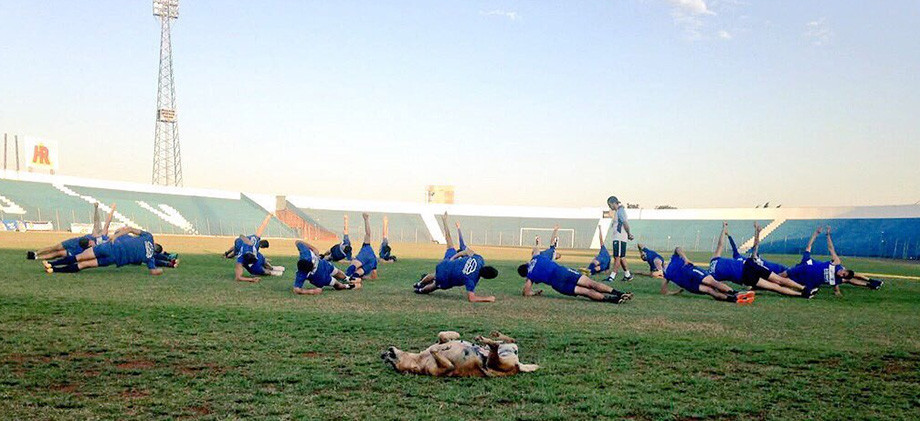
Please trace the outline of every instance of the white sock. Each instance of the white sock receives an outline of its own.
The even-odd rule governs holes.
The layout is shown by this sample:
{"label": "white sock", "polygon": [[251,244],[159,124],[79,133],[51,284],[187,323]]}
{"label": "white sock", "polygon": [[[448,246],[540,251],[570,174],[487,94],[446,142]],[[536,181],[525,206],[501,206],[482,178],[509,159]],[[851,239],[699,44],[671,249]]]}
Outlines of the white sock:
{"label": "white sock", "polygon": [[624,277],[628,278],[631,277],[631,274],[629,270],[626,270],[624,273]]}
{"label": "white sock", "polygon": [[611,279],[615,279],[617,276],[617,272],[611,272],[610,276],[608,277]]}

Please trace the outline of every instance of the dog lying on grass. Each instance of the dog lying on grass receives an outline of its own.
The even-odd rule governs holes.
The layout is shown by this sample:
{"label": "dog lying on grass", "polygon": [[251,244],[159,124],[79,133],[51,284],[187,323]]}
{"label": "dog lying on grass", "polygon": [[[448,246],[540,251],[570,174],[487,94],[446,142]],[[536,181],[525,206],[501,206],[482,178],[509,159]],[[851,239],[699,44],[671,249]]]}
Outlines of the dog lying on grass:
{"label": "dog lying on grass", "polygon": [[522,372],[533,372],[540,367],[535,364],[521,364],[518,358],[518,348],[514,339],[497,332],[492,332],[489,337],[478,336],[474,339],[481,345],[459,340],[460,334],[453,331],[443,331],[438,334],[438,342],[419,353],[410,353],[391,347],[382,353],[381,358],[398,372],[443,377],[490,377],[509,376]]}

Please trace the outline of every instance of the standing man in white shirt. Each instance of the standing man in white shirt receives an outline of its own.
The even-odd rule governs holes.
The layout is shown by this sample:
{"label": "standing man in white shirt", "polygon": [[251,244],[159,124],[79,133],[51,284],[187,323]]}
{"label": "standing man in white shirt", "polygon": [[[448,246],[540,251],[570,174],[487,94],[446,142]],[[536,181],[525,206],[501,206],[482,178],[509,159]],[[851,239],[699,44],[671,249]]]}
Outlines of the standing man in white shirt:
{"label": "standing man in white shirt", "polygon": [[631,232],[625,207],[616,196],[610,196],[607,201],[610,211],[605,215],[612,219],[614,232],[612,236],[612,245],[613,263],[610,274],[606,281],[611,282],[616,279],[618,269],[622,268],[624,272],[623,282],[632,280],[633,276],[629,270],[625,259],[628,241],[633,240],[634,236]]}

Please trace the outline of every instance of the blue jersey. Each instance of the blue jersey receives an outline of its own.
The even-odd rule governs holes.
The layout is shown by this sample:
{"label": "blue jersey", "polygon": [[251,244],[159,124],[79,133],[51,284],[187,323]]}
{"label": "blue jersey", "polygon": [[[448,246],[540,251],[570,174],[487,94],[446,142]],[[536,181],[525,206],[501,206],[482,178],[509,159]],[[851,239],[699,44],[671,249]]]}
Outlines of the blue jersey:
{"label": "blue jersey", "polygon": [[437,285],[440,289],[447,289],[459,286],[465,286],[467,291],[472,292],[474,291],[480,279],[480,272],[484,264],[484,260],[482,256],[475,254],[472,256],[468,256],[452,260],[446,259],[437,265],[435,277]]}
{"label": "blue jersey", "polygon": [[131,264],[146,264],[149,269],[156,268],[153,236],[148,232],[144,231],[137,237],[126,235],[122,236],[116,239],[114,243],[113,254],[114,262],[118,267]]}
{"label": "blue jersey", "polygon": [[729,281],[736,282],[741,280],[743,276],[743,268],[744,260],[719,257],[711,259],[709,271],[716,280],[721,281]]}
{"label": "blue jersey", "polygon": [[660,260],[663,268],[664,268],[664,260],[662,256],[656,252],[652,250],[647,248],[643,248],[642,250],[646,257],[646,262],[649,266],[650,271],[654,272],[658,270],[657,266],[654,263],[656,259]]}
{"label": "blue jersey", "polygon": [[779,274],[786,272],[789,268],[784,265],[774,262],[762,259],[761,261],[764,266],[774,273]]}
{"label": "blue jersey", "polygon": [[297,271],[295,276],[294,287],[298,288],[302,288],[305,282],[308,281],[313,285],[318,288],[332,285],[333,279],[332,275],[335,269],[333,265],[327,261],[319,258],[309,247],[302,243],[297,243],[297,248],[299,252],[299,258],[303,260],[308,260],[313,262],[313,269],[310,273],[305,273],[299,270]]}
{"label": "blue jersey", "polygon": [[832,285],[832,286],[841,284],[843,279],[836,274],[837,270],[842,269],[842,266],[833,265],[831,261],[816,261],[812,259],[809,252],[804,252],[801,262],[797,265],[787,270],[787,273],[790,279],[809,288],[817,287],[822,284]]}
{"label": "blue jersey", "polygon": [[378,255],[382,259],[386,260],[390,258],[392,256],[391,252],[391,248],[388,243],[388,239],[384,238],[381,243]]}
{"label": "blue jersey", "polygon": [[330,250],[329,258],[335,262],[345,259],[349,261],[353,260],[352,254],[351,252],[345,253],[345,246],[352,246],[348,235],[344,235],[342,242],[332,247]]}
{"label": "blue jersey", "polygon": [[[235,249],[238,245],[237,253],[238,257],[236,262],[243,263],[243,254],[251,253],[259,257],[259,245],[261,238],[255,235],[247,236],[248,241],[252,244],[247,244],[239,238],[235,242]],[[262,259],[264,260],[264,256]]]}
{"label": "blue jersey", "polygon": [[553,261],[554,249],[550,248],[533,257],[530,262],[528,268],[527,278],[536,283],[543,283],[549,285],[555,290],[566,295],[573,295],[578,281],[581,276],[579,272],[569,268],[559,265]]}
{"label": "blue jersey", "polygon": [[678,286],[690,292],[696,293],[700,292],[699,288],[704,278],[710,274],[708,272],[684,261],[676,252],[672,257],[667,267],[665,268],[664,275],[667,280],[674,283]]}
{"label": "blue jersey", "polygon": [[609,252],[606,248],[606,246],[602,244],[599,252],[595,258],[599,264],[591,263],[588,268],[591,274],[595,274],[603,272],[610,269],[611,259]]}
{"label": "blue jersey", "polygon": [[66,240],[61,243],[62,247],[64,248],[68,255],[75,256],[79,254],[86,249],[80,246],[80,241],[85,238],[85,239],[89,240],[93,239],[92,235],[85,235],[83,236],[77,237]]}

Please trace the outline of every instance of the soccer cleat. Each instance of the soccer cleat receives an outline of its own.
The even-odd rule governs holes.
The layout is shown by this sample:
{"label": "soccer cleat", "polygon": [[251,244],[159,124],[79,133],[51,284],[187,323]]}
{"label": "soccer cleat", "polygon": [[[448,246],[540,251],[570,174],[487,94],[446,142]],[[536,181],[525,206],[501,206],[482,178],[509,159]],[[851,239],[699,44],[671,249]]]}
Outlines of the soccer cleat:
{"label": "soccer cleat", "polygon": [[622,296],[613,294],[604,294],[602,301],[617,304],[621,303],[623,301]]}
{"label": "soccer cleat", "polygon": [[36,253],[33,251],[28,251],[27,254],[27,260],[35,260],[36,258]]}
{"label": "soccer cleat", "polygon": [[625,292],[627,293],[622,293],[620,294],[621,298],[621,302],[623,302],[631,300],[633,298],[633,294],[629,292]]}
{"label": "soccer cleat", "polygon": [[868,287],[873,290],[878,290],[884,285],[884,281],[874,279],[870,279],[869,282]]}
{"label": "soccer cleat", "polygon": [[755,291],[747,291],[745,292],[740,292],[736,294],[736,303],[741,304],[750,304],[754,302],[755,298]]}
{"label": "soccer cleat", "polygon": [[628,282],[632,280],[633,278],[634,277],[630,274],[630,275],[626,276],[621,280],[624,282]]}
{"label": "soccer cleat", "polygon": [[616,277],[616,274],[614,273],[610,275],[603,281],[608,282],[614,282]]}

